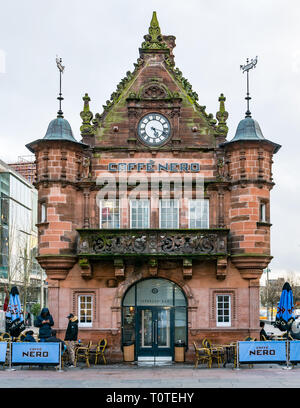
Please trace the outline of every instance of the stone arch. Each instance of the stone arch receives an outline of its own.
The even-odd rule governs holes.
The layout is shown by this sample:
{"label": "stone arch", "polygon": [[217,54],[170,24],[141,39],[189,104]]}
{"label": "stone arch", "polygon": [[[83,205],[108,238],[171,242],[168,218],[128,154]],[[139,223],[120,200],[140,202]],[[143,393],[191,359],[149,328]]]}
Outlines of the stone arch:
{"label": "stone arch", "polygon": [[112,304],[112,308],[116,308],[120,309],[122,306],[122,300],[125,294],[129,288],[143,279],[150,278],[160,278],[169,280],[173,282],[179,286],[184,293],[186,297],[187,301],[187,308],[197,308],[199,302],[195,298],[192,290],[188,284],[185,280],[176,278],[175,276],[170,279],[170,277],[162,271],[162,272],[154,276],[149,273],[141,272],[137,274],[132,275],[122,282],[119,285],[116,291]]}

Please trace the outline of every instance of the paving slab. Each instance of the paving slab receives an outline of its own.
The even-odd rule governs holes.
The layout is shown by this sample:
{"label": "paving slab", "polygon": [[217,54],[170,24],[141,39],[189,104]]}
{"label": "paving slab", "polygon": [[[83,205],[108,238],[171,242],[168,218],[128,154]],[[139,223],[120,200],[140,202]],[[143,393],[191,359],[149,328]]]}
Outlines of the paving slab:
{"label": "paving slab", "polygon": [[203,366],[196,369],[191,365],[177,365],[158,367],[125,366],[120,364],[93,367],[87,368],[83,366],[72,368],[66,368],[60,372],[54,368],[46,368],[42,370],[37,367],[32,368],[26,367],[16,367],[15,370],[0,369],[0,388],[20,387],[25,388],[103,388],[107,389],[116,388],[171,388],[175,389],[192,388],[300,388],[300,365],[286,371],[285,366],[274,365],[254,365],[252,369],[245,365],[238,370],[231,367],[209,369]]}

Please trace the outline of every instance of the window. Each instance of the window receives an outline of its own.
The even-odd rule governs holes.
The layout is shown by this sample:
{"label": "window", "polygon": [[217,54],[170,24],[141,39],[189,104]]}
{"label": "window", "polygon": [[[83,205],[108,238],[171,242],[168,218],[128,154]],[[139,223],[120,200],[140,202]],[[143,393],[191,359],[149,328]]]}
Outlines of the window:
{"label": "window", "polygon": [[120,217],[119,200],[104,200],[100,201],[100,228],[115,229],[119,229],[120,227]]}
{"label": "window", "polygon": [[2,193],[0,198],[1,202],[0,204],[1,212],[1,224],[4,225],[8,225],[9,221],[9,197]]}
{"label": "window", "polygon": [[42,223],[47,221],[47,210],[46,205],[45,203],[41,203],[40,210],[40,222]]}
{"label": "window", "polygon": [[260,203],[260,221],[262,222],[266,222],[266,203]]}
{"label": "window", "polygon": [[204,229],[209,228],[209,200],[207,199],[196,199],[194,200],[190,200],[189,203],[189,228],[197,228]]}
{"label": "window", "polygon": [[216,309],[217,313],[216,320],[217,318],[217,326],[231,326],[231,296],[229,295],[217,295],[216,298],[217,305]]}
{"label": "window", "polygon": [[160,228],[168,228],[170,229],[179,228],[179,209],[178,200],[175,200],[163,199],[161,200],[160,201],[160,218],[159,222]]}
{"label": "window", "polygon": [[149,200],[145,199],[143,200],[131,200],[130,203],[130,222],[131,228],[135,229],[136,228],[149,228],[150,222],[149,216],[150,214],[150,205]]}
{"label": "window", "polygon": [[78,298],[78,306],[79,326],[82,327],[92,327],[92,323],[93,307],[92,305],[93,297],[92,295],[80,295]]}

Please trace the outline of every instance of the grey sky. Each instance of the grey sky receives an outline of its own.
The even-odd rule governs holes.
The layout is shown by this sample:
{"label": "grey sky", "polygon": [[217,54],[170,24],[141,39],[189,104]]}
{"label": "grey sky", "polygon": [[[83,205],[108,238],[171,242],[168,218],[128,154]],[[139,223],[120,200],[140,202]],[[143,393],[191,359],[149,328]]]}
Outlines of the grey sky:
{"label": "grey sky", "polygon": [[252,101],[250,107],[253,116],[259,123],[265,137],[283,146],[274,157],[273,173],[276,184],[271,194],[272,252],[274,259],[270,265],[274,277],[282,271],[300,271],[299,203],[300,185],[298,170],[300,140],[299,129],[300,87],[300,0],[253,0],[249,2],[238,0],[103,0],[32,0],[8,2],[1,0],[0,47],[0,113],[0,139],[1,143],[0,158],[5,161],[14,161],[20,155],[30,154],[24,145],[45,135],[49,121],[55,118],[58,107],[58,71],[55,64],[56,55],[61,56],[66,67],[63,76],[63,109],[65,117],[70,122],[76,139],[80,139],[79,129],[81,122],[79,114],[83,106],[82,96],[87,91],[92,99],[90,105],[93,113],[102,112],[102,107],[128,69],[132,71],[139,55],[138,50],[148,29],[153,10],[157,11],[158,20],[163,34],[176,35],[175,63],[199,95],[199,103],[207,107],[206,112],[215,114],[218,109],[218,96],[222,91],[226,97],[226,108],[229,113],[229,141],[234,135],[238,123],[244,116],[246,110],[245,97],[246,77],[240,70],[240,65],[245,63],[247,57],[252,58],[258,56],[258,65],[251,73],[250,81]]}

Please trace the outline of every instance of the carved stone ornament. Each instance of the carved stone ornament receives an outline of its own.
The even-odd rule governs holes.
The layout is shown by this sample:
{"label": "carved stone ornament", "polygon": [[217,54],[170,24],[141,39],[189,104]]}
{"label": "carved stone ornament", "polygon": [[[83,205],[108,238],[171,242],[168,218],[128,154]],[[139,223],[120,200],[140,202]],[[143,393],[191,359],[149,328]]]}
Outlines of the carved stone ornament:
{"label": "carved stone ornament", "polygon": [[192,260],[190,259],[184,259],[183,262],[183,276],[185,279],[190,278],[192,278]]}
{"label": "carved stone ornament", "polygon": [[141,98],[144,99],[163,99],[168,97],[167,93],[164,88],[161,87],[156,84],[151,84],[144,88],[141,94]]}
{"label": "carved stone ornament", "polygon": [[226,278],[227,274],[227,258],[218,258],[216,268],[216,276],[218,280],[223,280]]}
{"label": "carved stone ornament", "polygon": [[196,232],[188,231],[181,231],[155,230],[150,231],[114,230],[103,230],[98,232],[95,230],[90,231],[86,230],[78,230],[80,237],[78,247],[78,254],[92,254],[115,255],[119,254],[123,255],[130,254],[161,255],[184,255],[188,254],[199,255],[204,254],[210,255],[227,253],[227,240],[228,230],[222,230],[206,232],[200,230]]}
{"label": "carved stone ornament", "polygon": [[79,261],[79,265],[81,269],[81,276],[84,278],[91,278],[92,276],[92,269],[90,264],[88,260],[89,259],[83,258],[82,257]]}
{"label": "carved stone ornament", "polygon": [[156,276],[158,272],[158,264],[156,259],[150,259],[148,263],[148,270],[150,275],[152,276]]}
{"label": "carved stone ornament", "polygon": [[115,276],[118,277],[123,277],[125,276],[124,269],[124,263],[122,259],[117,258],[115,259],[114,260],[114,264]]}

